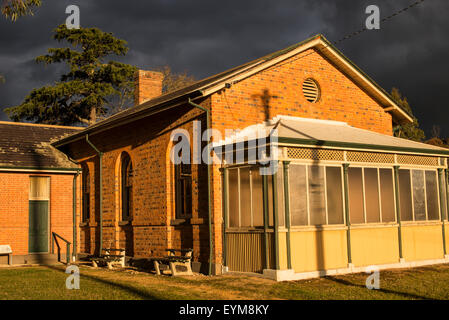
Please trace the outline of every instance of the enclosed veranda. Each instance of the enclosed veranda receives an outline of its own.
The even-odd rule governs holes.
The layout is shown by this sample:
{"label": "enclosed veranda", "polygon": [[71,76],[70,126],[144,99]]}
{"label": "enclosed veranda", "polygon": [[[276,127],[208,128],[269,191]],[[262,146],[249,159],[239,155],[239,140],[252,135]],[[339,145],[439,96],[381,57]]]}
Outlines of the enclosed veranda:
{"label": "enclosed veranda", "polygon": [[[449,262],[446,249],[449,239],[446,234],[448,202],[447,177],[447,164],[448,150],[425,144],[402,139],[352,127],[342,122],[297,118],[280,116],[269,123],[254,126],[254,130],[264,129],[268,137],[276,130],[276,138],[262,147],[268,150],[275,150],[277,169],[274,173],[265,175],[260,161],[249,156],[251,149],[256,145],[242,135],[221,143],[215,150],[222,160],[224,233],[223,238],[224,265],[228,271],[260,273],[277,280],[298,279],[322,275],[364,271],[365,267],[375,265],[381,268],[390,268]],[[238,151],[244,151],[245,155],[240,161],[236,161]]]}

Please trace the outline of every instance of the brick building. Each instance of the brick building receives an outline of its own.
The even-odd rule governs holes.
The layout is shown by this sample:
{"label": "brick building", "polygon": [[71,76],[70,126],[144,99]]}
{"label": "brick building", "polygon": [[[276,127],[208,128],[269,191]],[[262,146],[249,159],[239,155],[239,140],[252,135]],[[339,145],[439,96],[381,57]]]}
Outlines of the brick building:
{"label": "brick building", "polygon": [[[72,243],[74,239],[73,234],[74,200],[73,188],[74,178],[79,170],[78,166],[69,160],[66,155],[52,147],[51,143],[80,130],[80,128],[7,122],[0,122],[0,245],[10,245],[13,252],[13,264],[34,263],[43,263],[53,261],[50,254],[52,233],[55,232]],[[61,242],[61,252],[66,252],[66,246]],[[5,257],[1,256],[0,263],[6,262]]]}
{"label": "brick building", "polygon": [[[137,258],[163,255],[166,248],[194,248],[194,268],[215,274],[227,271],[259,272],[275,279],[295,279],[323,274],[352,272],[371,264],[391,267],[447,261],[445,227],[447,223],[447,150],[393,137],[393,125],[411,122],[412,118],[379,86],[322,36],[318,35],[293,46],[200,81],[183,89],[162,95],[161,74],[152,71],[138,72],[135,106],[52,144],[80,164],[83,171],[81,222],[79,226],[79,253],[97,253],[104,247],[125,247],[127,256]],[[209,165],[195,162],[176,165],[170,160],[175,132],[183,132],[191,141],[190,160],[208,143],[197,141],[206,128],[216,129],[213,148],[215,159],[227,160]],[[273,175],[261,174],[262,159],[248,156],[257,141],[247,137],[256,132],[263,132],[271,139],[263,145],[278,169]],[[241,148],[245,154],[239,162],[231,161],[237,153],[219,151]],[[246,134],[233,134],[225,139],[226,129],[240,129]],[[277,133],[275,141],[270,138],[274,129]]]}

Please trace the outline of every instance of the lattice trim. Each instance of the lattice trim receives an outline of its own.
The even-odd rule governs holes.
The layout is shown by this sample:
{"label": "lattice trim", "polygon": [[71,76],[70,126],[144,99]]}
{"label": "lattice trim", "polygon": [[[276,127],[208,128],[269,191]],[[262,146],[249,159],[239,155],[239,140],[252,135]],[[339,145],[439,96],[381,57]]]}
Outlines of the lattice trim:
{"label": "lattice trim", "polygon": [[347,154],[347,161],[354,162],[376,163],[394,163],[394,154],[381,153],[369,152],[358,152],[348,151]]}
{"label": "lattice trim", "polygon": [[437,157],[420,156],[412,155],[408,155],[398,154],[397,156],[397,160],[399,164],[423,165],[428,166],[438,166],[439,164],[439,158]]}
{"label": "lattice trim", "polygon": [[287,154],[288,158],[295,159],[318,160],[344,161],[344,152],[339,150],[323,149],[299,148],[287,148]]}

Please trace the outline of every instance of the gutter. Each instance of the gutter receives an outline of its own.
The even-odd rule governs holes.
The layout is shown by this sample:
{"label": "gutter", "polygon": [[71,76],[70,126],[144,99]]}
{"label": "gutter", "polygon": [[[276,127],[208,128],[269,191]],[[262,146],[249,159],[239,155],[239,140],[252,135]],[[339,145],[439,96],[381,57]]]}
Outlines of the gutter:
{"label": "gutter", "polygon": [[[211,179],[211,165],[207,163],[208,175],[208,215],[209,237],[209,252],[210,250],[209,259],[209,270],[208,275],[212,275],[213,244],[212,231],[212,214]],[[211,126],[210,121],[210,110],[199,105],[191,101],[190,97],[188,100],[188,104],[205,112],[206,113],[206,117],[207,129],[210,129]],[[209,148],[210,142],[207,145],[208,156],[210,157],[210,146]]]}
{"label": "gutter", "polygon": [[103,247],[103,208],[102,204],[103,198],[103,191],[102,170],[102,166],[103,152],[100,151],[89,139],[88,134],[86,134],[85,138],[87,143],[93,148],[98,155],[99,157],[99,182],[100,180],[99,187],[99,197],[100,219],[100,243],[99,254],[101,255]]}
{"label": "gutter", "polygon": [[79,171],[81,169],[77,168],[58,168],[44,167],[40,168],[32,167],[23,167],[17,166],[19,167],[7,166],[0,166],[0,171],[11,171],[26,172],[47,173],[63,173],[72,174]]}

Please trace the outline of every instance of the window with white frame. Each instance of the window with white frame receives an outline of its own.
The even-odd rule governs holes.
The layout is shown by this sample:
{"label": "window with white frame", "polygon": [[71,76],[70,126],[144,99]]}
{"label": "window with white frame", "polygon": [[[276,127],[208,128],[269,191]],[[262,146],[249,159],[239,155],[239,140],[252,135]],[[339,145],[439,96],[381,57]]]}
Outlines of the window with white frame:
{"label": "window with white frame", "polygon": [[348,180],[350,223],[355,224],[390,222],[395,222],[395,204],[393,178],[393,172],[392,168],[348,167]]}
{"label": "window with white frame", "polygon": [[344,224],[343,211],[342,167],[338,166],[304,165],[305,164],[291,164],[289,167],[289,193],[291,222],[292,226],[306,226],[327,225]]}
{"label": "window with white frame", "polygon": [[399,169],[399,184],[401,219],[403,221],[434,221],[440,219],[439,204],[437,170]]}
{"label": "window with white frame", "polygon": [[[263,199],[263,180],[258,167],[237,167],[228,169],[228,226],[231,228],[259,228],[264,226]],[[283,179],[281,170],[277,171],[277,195],[278,219],[280,227],[284,224]],[[273,226],[273,204],[272,175],[268,175],[268,208],[269,226]]]}

